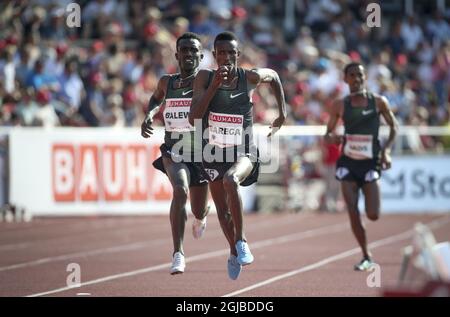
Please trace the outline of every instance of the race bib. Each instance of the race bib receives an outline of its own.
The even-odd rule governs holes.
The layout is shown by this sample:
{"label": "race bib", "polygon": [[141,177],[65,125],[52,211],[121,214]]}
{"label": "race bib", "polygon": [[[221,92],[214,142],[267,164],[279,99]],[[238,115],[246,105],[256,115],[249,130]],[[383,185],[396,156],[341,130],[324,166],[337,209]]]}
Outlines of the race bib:
{"label": "race bib", "polygon": [[369,159],[373,159],[373,151],[372,147],[373,145],[373,135],[352,135],[346,134],[346,143],[344,149],[344,154],[349,157],[358,160]]}
{"label": "race bib", "polygon": [[171,132],[186,132],[193,131],[194,127],[189,123],[188,118],[189,113],[191,104],[191,98],[174,98],[170,99],[166,99],[165,108],[163,113],[165,126],[166,131]]}
{"label": "race bib", "polygon": [[224,114],[220,113],[210,112],[208,119],[209,121],[209,143],[221,147],[237,146],[242,144],[243,124],[243,115],[228,114]]}

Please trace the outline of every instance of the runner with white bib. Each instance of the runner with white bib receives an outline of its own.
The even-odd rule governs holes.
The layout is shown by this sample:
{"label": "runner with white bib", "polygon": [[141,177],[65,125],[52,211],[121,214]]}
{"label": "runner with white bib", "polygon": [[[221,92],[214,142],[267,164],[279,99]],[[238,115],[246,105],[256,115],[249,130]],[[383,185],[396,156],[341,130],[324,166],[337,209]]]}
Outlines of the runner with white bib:
{"label": "runner with white bib", "polygon": [[[327,142],[338,144],[343,143],[343,151],[336,164],[336,178],[340,181],[343,194],[348,209],[352,230],[362,250],[363,258],[353,269],[360,271],[369,270],[373,265],[372,256],[368,250],[365,230],[361,220],[358,205],[359,190],[361,189],[365,198],[365,206],[367,217],[374,221],[379,218],[380,210],[380,196],[379,181],[382,169],[387,169],[391,167],[390,149],[395,139],[397,128],[397,123],[386,98],[369,92],[365,88],[365,69],[360,63],[349,63],[344,70],[344,79],[350,89],[350,95],[335,101],[331,109],[325,137]],[[381,147],[379,139],[380,113],[390,128],[388,140]],[[338,136],[333,132],[340,117],[344,122],[345,136]]]}
{"label": "runner with white bib", "polygon": [[173,188],[173,197],[170,209],[170,219],[174,249],[172,259],[172,265],[170,271],[171,275],[183,273],[185,269],[185,261],[183,244],[185,224],[187,218],[186,207],[187,199],[189,194],[192,212],[195,216],[192,226],[193,237],[199,239],[205,231],[208,211],[207,202],[208,186],[200,162],[195,162],[195,153],[200,152],[199,157],[201,157],[201,141],[197,145],[194,141],[194,128],[190,125],[188,118],[193,90],[193,82],[197,74],[200,61],[203,57],[200,38],[196,34],[187,32],[177,39],[175,56],[178,62],[180,73],[164,75],[159,81],[157,88],[150,99],[148,112],[144,121],[141,126],[141,135],[146,139],[153,134],[152,129],[153,118],[159,111],[164,103],[164,109],[163,113],[165,128],[164,143],[160,146],[161,156],[153,162],[153,166],[168,176]]}
{"label": "runner with white bib", "polygon": [[241,271],[241,267],[252,263],[254,258],[250,251],[244,231],[242,203],[239,191],[239,186],[247,186],[257,181],[259,170],[259,157],[257,148],[253,140],[253,111],[252,94],[259,83],[269,83],[277,101],[279,114],[272,124],[272,133],[279,129],[284,122],[286,114],[284,95],[279,76],[275,71],[265,68],[248,70],[237,67],[237,60],[239,55],[238,42],[234,34],[229,32],[223,32],[215,37],[213,54],[218,66],[218,70],[201,70],[195,80],[191,111],[189,117],[190,123],[196,126],[201,126],[204,133],[203,156],[203,164],[205,171],[209,177],[211,194],[215,204],[222,229],[230,246],[230,254],[227,264],[229,277],[234,280],[238,278]]}

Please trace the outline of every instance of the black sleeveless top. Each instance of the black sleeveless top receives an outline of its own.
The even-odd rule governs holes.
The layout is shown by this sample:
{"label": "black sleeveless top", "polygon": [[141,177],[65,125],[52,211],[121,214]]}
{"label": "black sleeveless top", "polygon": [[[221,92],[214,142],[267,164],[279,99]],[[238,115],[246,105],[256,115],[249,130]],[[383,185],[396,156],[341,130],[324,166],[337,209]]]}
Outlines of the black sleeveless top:
{"label": "black sleeveless top", "polygon": [[191,126],[188,119],[193,92],[193,80],[188,87],[174,88],[175,81],[179,79],[180,74],[172,74],[169,78],[166,94],[163,114],[165,127],[165,134],[164,141],[166,146],[177,154],[179,154],[187,157],[192,155],[195,149],[201,150],[201,141],[199,141],[198,147],[194,147],[194,127]]}
{"label": "black sleeveless top", "polygon": [[[225,156],[227,152],[234,151],[241,154],[254,154],[256,158],[256,148],[253,138],[253,104],[250,100],[248,93],[247,80],[245,70],[241,68],[237,68],[238,81],[235,87],[220,87],[216,92],[209,104],[206,112],[203,118],[202,124],[204,133],[204,147],[209,148],[206,152],[211,151],[216,154],[220,153]],[[211,83],[214,73],[210,73],[208,82]]]}
{"label": "black sleeveless top", "polygon": [[372,159],[378,157],[380,150],[380,143],[378,137],[379,133],[380,121],[379,114],[376,107],[376,103],[374,95],[368,92],[367,97],[368,103],[367,107],[355,107],[351,105],[351,100],[350,96],[344,97],[344,108],[343,119],[345,131],[345,138],[343,147],[345,155],[351,158],[358,159]]}

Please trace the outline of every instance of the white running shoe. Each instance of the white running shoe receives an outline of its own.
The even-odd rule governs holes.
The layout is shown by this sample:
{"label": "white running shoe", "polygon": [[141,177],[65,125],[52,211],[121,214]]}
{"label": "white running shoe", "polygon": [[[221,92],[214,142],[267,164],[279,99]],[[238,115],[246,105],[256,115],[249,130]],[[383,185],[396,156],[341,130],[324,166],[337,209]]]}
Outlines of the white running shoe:
{"label": "white running shoe", "polygon": [[374,265],[375,264],[372,259],[368,258],[363,258],[358,264],[354,265],[354,270],[357,271],[369,271]]}
{"label": "white running shoe", "polygon": [[174,275],[175,274],[180,274],[184,272],[185,268],[185,259],[184,255],[180,252],[176,252],[173,256],[172,264],[170,272],[170,274]]}
{"label": "white running shoe", "polygon": [[238,240],[235,246],[237,251],[237,262],[241,265],[243,266],[251,264],[254,260],[254,258],[250,251],[249,247],[247,242],[242,240]]}
{"label": "white running shoe", "polygon": [[200,239],[203,235],[205,231],[207,223],[207,218],[206,216],[201,220],[200,220],[194,217],[194,219],[192,225],[192,233],[194,238],[196,239]]}

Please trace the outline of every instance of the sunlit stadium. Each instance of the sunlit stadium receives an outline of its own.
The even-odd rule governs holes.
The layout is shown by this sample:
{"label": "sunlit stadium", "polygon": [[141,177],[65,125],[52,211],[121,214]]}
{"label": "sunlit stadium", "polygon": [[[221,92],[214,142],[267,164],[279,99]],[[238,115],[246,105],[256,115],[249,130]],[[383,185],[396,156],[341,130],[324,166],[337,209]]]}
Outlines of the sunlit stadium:
{"label": "sunlit stadium", "polygon": [[[267,310],[267,297],[333,297],[450,296],[450,0],[364,0],[153,0],[9,0],[0,2],[0,297],[103,297],[108,296],[184,297],[231,297],[262,298],[262,310]],[[200,158],[194,163],[179,159],[168,139],[173,135],[200,136],[192,143]],[[216,150],[238,149],[230,164],[206,165],[205,158],[209,143]],[[199,125],[189,124],[195,117]]]}

